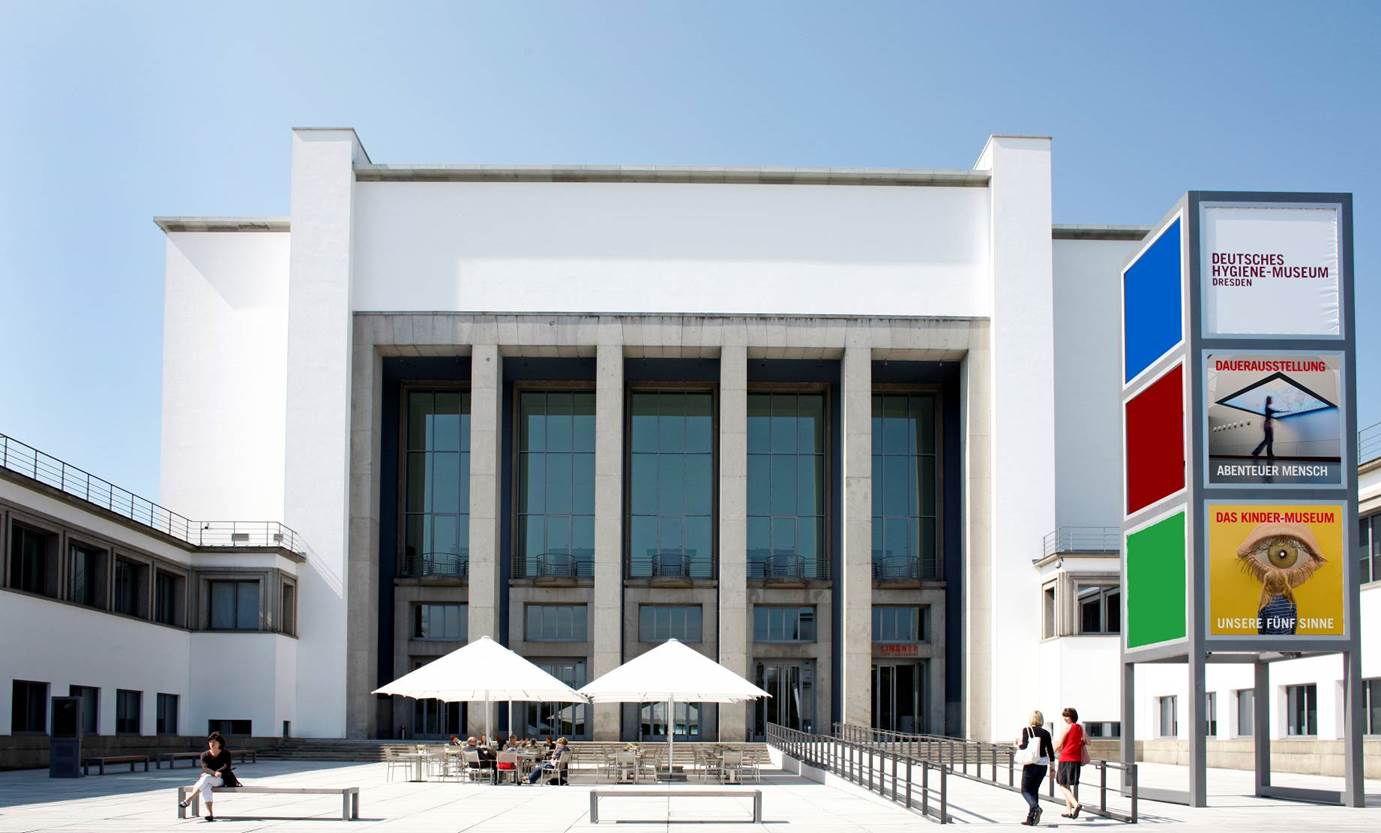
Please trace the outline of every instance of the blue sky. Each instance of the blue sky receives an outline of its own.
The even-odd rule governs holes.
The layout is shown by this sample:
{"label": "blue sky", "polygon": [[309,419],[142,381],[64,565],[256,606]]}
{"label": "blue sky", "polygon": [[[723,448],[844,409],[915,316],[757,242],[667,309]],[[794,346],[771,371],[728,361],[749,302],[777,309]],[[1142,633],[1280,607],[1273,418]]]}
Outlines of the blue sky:
{"label": "blue sky", "polygon": [[355,126],[376,162],[587,163],[968,168],[991,132],[1047,134],[1054,136],[1055,222],[1150,224],[1186,189],[1338,190],[1355,193],[1360,424],[1380,421],[1381,291],[1373,277],[1381,252],[1381,169],[1373,149],[1381,124],[1376,85],[1381,76],[1381,3],[780,3],[752,2],[416,3],[23,3],[0,5],[0,289],[1,431],[148,496],[157,497],[160,418],[163,242],[149,218],[157,214],[283,215],[288,212],[290,126]]}

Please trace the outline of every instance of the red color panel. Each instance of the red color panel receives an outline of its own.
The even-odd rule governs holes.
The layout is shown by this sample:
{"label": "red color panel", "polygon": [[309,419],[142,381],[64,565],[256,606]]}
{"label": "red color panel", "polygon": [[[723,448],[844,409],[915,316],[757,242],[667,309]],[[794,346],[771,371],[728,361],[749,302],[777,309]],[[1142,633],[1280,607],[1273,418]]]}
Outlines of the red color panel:
{"label": "red color panel", "polygon": [[1186,474],[1184,425],[1183,366],[1177,365],[1125,404],[1125,445],[1124,454],[1127,489],[1127,515],[1131,514],[1183,488]]}

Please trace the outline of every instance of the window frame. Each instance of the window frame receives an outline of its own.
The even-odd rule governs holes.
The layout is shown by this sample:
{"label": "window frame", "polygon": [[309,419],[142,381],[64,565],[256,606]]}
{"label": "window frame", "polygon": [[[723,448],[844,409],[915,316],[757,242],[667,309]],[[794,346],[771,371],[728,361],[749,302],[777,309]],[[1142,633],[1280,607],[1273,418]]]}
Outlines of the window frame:
{"label": "window frame", "polygon": [[[509,580],[528,581],[537,578],[548,580],[553,577],[536,575],[518,575],[518,567],[525,564],[525,554],[521,552],[523,535],[521,506],[522,486],[522,398],[524,394],[541,393],[588,393],[596,396],[594,463],[596,480],[598,476],[598,406],[596,381],[590,380],[513,380],[512,387],[510,431],[511,443],[510,464],[512,470],[510,496],[510,537],[509,556],[511,568]],[[588,584],[593,582],[594,554],[590,558],[590,576],[583,576],[572,552],[576,575],[572,577],[577,583]],[[592,508],[591,518],[598,536],[596,516]],[[574,526],[574,518],[585,516],[567,513]]]}
{"label": "window frame", "polygon": [[[167,563],[155,562],[153,566],[153,594],[150,605],[150,621],[156,624],[181,629],[188,629],[189,607],[188,595],[191,578],[189,573],[177,570],[169,569]],[[159,603],[158,580],[161,575],[166,575],[177,581],[181,581],[180,587],[175,584],[174,604],[172,622],[166,622],[159,618]]]}
{"label": "window frame", "polygon": [[[822,533],[817,543],[816,570],[819,574],[816,578],[805,577],[803,581],[828,583],[832,581],[833,547],[834,504],[833,459],[834,405],[830,382],[749,382],[746,387],[746,395],[761,394],[818,394],[822,396],[822,412],[823,426],[821,442],[822,466],[821,515]],[[749,583],[771,583],[771,578],[756,578],[749,576]],[[747,496],[749,469],[745,468],[745,501]],[[745,413],[745,432],[747,429],[747,417]],[[745,507],[745,519],[749,515]],[[752,453],[745,450],[746,457]],[[799,452],[792,456],[801,456]],[[800,515],[796,515],[799,524]]]}
{"label": "window frame", "polygon": [[[1254,688],[1244,688],[1234,690],[1234,732],[1233,737],[1253,737],[1255,729],[1255,715],[1256,705]],[[1245,699],[1250,701],[1250,713],[1248,725],[1243,726],[1243,704]]]}
{"label": "window frame", "polygon": [[[1284,686],[1285,692],[1285,738],[1318,738],[1318,687],[1316,683],[1298,683]],[[1297,731],[1300,727],[1295,724],[1296,700],[1303,699],[1303,714],[1307,731]]]}
{"label": "window frame", "polygon": [[[917,644],[926,644],[931,641],[930,604],[874,604],[871,607],[870,640],[873,645]],[[879,639],[879,625],[886,623],[879,622],[880,614],[884,610],[914,610],[916,614],[916,627],[917,637],[913,639]]]}
{"label": "window frame", "polygon": [[[4,555],[6,562],[4,587],[12,591],[60,601],[65,600],[64,590],[65,578],[63,560],[63,544],[67,533],[65,528],[57,522],[51,522],[26,512],[10,511],[7,517]],[[52,544],[46,556],[47,566],[52,578],[45,576],[45,590],[37,591],[19,586],[17,579],[19,561],[13,552],[17,529],[50,537]]]}
{"label": "window frame", "polygon": [[[468,601],[432,600],[421,600],[410,603],[411,612],[408,632],[410,640],[429,643],[468,642]],[[459,608],[457,620],[460,624],[460,635],[456,638],[452,638],[421,635],[424,616],[423,609],[429,607],[455,607]],[[443,624],[445,618],[443,613]]]}
{"label": "window frame", "polygon": [[[200,618],[203,624],[202,630],[212,632],[237,633],[266,632],[266,576],[261,572],[255,571],[251,574],[209,574],[201,577],[201,597],[204,603],[204,608]],[[245,583],[254,583],[258,585],[258,600],[257,623],[254,628],[231,627],[227,628],[214,627],[214,584],[231,583],[236,585],[234,618],[239,621],[239,585]]]}
{"label": "window frame", "polygon": [[[411,398],[413,393],[453,393],[471,396],[470,418],[473,429],[473,385],[469,378],[461,380],[446,380],[424,379],[403,381],[399,385],[399,416],[397,438],[397,483],[395,549],[395,578],[421,580],[423,575],[409,573],[407,565],[408,499],[408,456],[412,450],[408,444]],[[462,542],[466,548],[464,555],[467,568],[460,574],[434,574],[426,576],[428,583],[468,584],[468,540]],[[469,444],[471,437],[464,439],[466,453],[472,453]],[[466,502],[464,515],[469,523],[469,501]],[[426,517],[432,513],[422,512]]]}
{"label": "window frame", "polygon": [[1057,638],[1059,634],[1059,614],[1057,581],[1053,579],[1041,585],[1041,641]]}
{"label": "window frame", "polygon": [[[637,641],[644,644],[657,645],[674,638],[686,644],[699,644],[704,642],[704,605],[699,603],[677,603],[643,602],[638,604],[638,618]],[[672,634],[659,639],[655,638],[657,627],[657,611],[669,611],[673,609],[695,610],[699,627],[695,639],[685,638],[689,635],[685,632],[680,636]],[[653,638],[649,638],[643,627],[645,609],[652,615]],[[670,632],[671,628],[669,623],[665,630]]]}
{"label": "window frame", "polygon": [[[590,642],[589,625],[589,604],[582,602],[523,602],[523,638],[525,642],[548,644],[578,644]],[[575,637],[574,618],[572,620],[572,638],[538,638],[533,635],[532,614],[535,609],[560,609],[567,608],[581,611],[582,617],[583,629],[578,638]],[[558,613],[557,630],[561,630]]]}
{"label": "window frame", "polygon": [[[752,642],[760,644],[795,645],[814,644],[818,642],[819,628],[817,605],[758,603],[752,604]],[[810,616],[810,638],[785,638],[775,639],[771,638],[773,614],[781,613],[781,628],[782,634],[792,630],[798,634],[803,633],[802,614],[807,612]],[[766,611],[768,635],[760,635],[757,626],[757,610]],[[789,627],[793,618],[795,623],[793,628]]]}
{"label": "window frame", "polygon": [[[148,559],[136,556],[122,549],[111,552],[109,613],[145,621],[152,621],[153,584],[156,576],[156,565]],[[118,609],[117,579],[121,562],[134,566],[143,571],[143,579],[136,587],[135,611],[131,612]]]}
{"label": "window frame", "polygon": [[[1107,636],[1120,634],[1121,590],[1120,580],[1108,578],[1081,578],[1077,574],[1071,576],[1073,581],[1074,635]],[[1095,598],[1098,603],[1100,630],[1084,630],[1084,606]],[[1119,613],[1119,630],[1109,630],[1109,612],[1114,609]],[[1086,600],[1082,595],[1084,591],[1097,589],[1097,595]],[[1116,596],[1115,603],[1110,597]]]}
{"label": "window frame", "polygon": [[[49,734],[51,717],[49,706],[51,684],[46,682],[13,678],[11,685],[12,690],[11,711],[11,735],[41,736]],[[33,702],[34,688],[42,692],[38,699],[41,716],[41,728],[34,728],[28,723],[29,709],[24,710],[25,727],[21,728],[18,722],[21,715],[20,709],[15,708],[15,695],[21,685],[32,688],[28,690],[25,696],[30,704]]]}
{"label": "window frame", "polygon": [[[1178,695],[1165,695],[1156,697],[1157,713],[1157,738],[1178,738]],[[1166,708],[1168,704],[1169,709],[1168,713],[1171,721],[1169,732],[1166,731],[1165,720],[1167,713]]]}
{"label": "window frame", "polygon": [[[180,721],[180,695],[173,693],[157,692],[156,697],[155,735],[177,735]],[[167,715],[165,711],[165,704],[170,701],[172,705],[172,722],[171,731],[164,731]]]}
{"label": "window frame", "polygon": [[[1363,710],[1363,735],[1370,737],[1381,736],[1381,677],[1362,678]],[[1378,718],[1375,722],[1372,721],[1373,713],[1377,714]]]}
{"label": "window frame", "polygon": [[[936,493],[935,498],[935,538],[936,572],[933,577],[920,576],[918,582],[946,582],[945,557],[946,531],[945,520],[945,428],[944,411],[946,399],[943,385],[935,383],[872,383],[869,393],[870,401],[869,419],[870,437],[872,429],[872,405],[874,397],[892,395],[928,395],[934,398],[935,470]],[[870,570],[873,562],[870,542]],[[869,465],[871,474],[872,456],[870,451]],[[924,517],[917,506],[918,518]],[[874,584],[885,579],[873,578]],[[873,517],[871,504],[868,517]]]}
{"label": "window frame", "polygon": [[[117,689],[115,703],[115,736],[142,736],[142,722],[143,690]],[[121,715],[122,703],[132,698],[135,704],[133,731],[129,731],[128,728],[122,728],[122,721],[130,719]]]}
{"label": "window frame", "polygon": [[623,435],[621,443],[622,489],[622,573],[625,581],[651,583],[656,577],[632,575],[632,537],[633,399],[636,393],[701,393],[710,395],[711,442],[710,565],[710,575],[706,577],[685,577],[686,581],[718,582],[720,563],[719,543],[721,446],[720,439],[720,386],[718,382],[682,381],[639,381],[625,381],[623,391]]}
{"label": "window frame", "polygon": [[[66,560],[62,582],[64,586],[63,599],[72,603],[89,609],[113,612],[113,577],[114,555],[112,548],[108,546],[69,532],[65,537]],[[76,598],[75,573],[73,562],[74,550],[78,548],[95,554],[100,558],[95,602],[82,601]]]}

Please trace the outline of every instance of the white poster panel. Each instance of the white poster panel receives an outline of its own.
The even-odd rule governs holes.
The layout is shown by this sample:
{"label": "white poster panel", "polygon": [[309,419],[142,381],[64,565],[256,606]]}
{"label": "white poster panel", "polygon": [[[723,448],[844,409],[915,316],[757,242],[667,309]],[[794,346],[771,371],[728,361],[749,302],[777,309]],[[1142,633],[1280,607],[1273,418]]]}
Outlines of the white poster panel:
{"label": "white poster panel", "polygon": [[1339,207],[1333,206],[1274,204],[1214,204],[1202,205],[1201,230],[1204,336],[1293,336],[1338,337],[1342,336]]}

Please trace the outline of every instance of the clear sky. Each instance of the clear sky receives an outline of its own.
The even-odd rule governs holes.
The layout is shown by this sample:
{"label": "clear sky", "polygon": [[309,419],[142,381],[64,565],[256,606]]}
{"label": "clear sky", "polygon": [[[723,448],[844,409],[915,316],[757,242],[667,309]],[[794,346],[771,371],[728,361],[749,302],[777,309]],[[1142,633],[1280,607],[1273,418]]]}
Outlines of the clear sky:
{"label": "clear sky", "polygon": [[1361,425],[1381,420],[1381,291],[1374,276],[1381,255],[1377,135],[1381,133],[1381,3],[1162,2],[1131,3],[603,2],[534,3],[72,2],[0,0],[0,368],[0,431],[153,498],[158,493],[164,242],[152,215],[287,215],[291,126],[354,126],[374,160],[383,163],[572,163],[969,168],[991,132],[1054,136],[1054,216],[1059,223],[1150,224],[1187,189],[1337,190],[1354,192]]}

